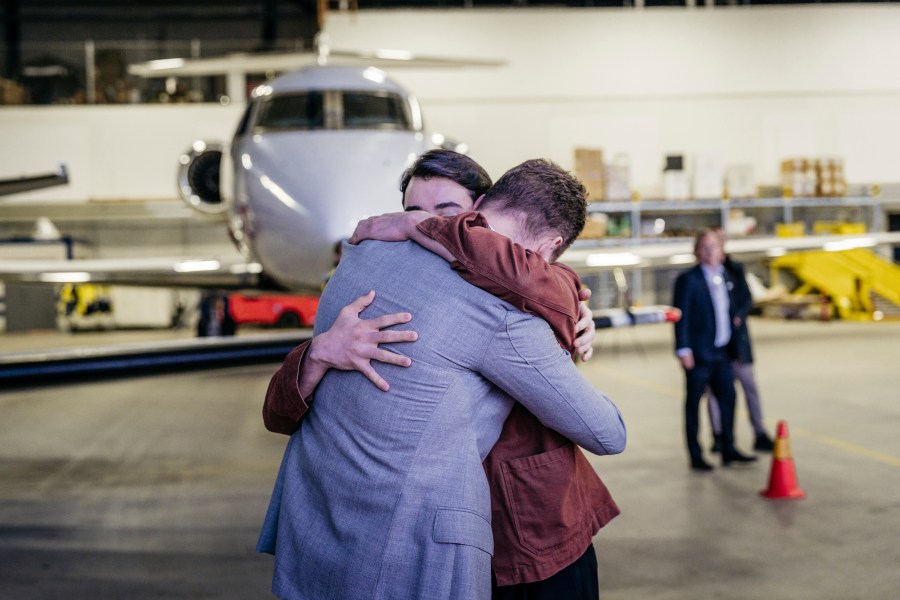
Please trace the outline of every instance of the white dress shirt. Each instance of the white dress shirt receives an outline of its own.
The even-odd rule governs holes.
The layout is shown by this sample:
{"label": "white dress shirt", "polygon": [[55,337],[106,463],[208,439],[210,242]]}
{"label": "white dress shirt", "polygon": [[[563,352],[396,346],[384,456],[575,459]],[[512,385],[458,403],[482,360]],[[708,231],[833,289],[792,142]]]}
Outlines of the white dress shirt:
{"label": "white dress shirt", "polygon": [[701,264],[701,268],[712,298],[715,315],[716,328],[715,347],[721,348],[727,345],[731,336],[731,325],[729,313],[730,305],[727,284],[724,271],[724,266],[711,267],[705,264]]}

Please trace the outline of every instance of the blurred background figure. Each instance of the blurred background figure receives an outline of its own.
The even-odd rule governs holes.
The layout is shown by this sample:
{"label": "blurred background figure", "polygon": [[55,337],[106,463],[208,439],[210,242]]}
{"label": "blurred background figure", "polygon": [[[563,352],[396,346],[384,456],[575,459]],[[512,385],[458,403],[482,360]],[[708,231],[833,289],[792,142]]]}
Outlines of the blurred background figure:
{"label": "blurred background figure", "polygon": [[683,317],[674,324],[676,355],[685,372],[685,397],[684,420],[686,444],[692,469],[696,471],[709,471],[714,468],[704,460],[698,439],[699,427],[699,404],[707,387],[711,388],[720,402],[721,414],[721,429],[718,437],[723,467],[738,462],[753,462],[757,457],[743,455],[734,446],[733,430],[735,395],[732,361],[736,359],[736,345],[733,333],[736,303],[733,297],[735,285],[723,265],[724,251],[721,237],[711,230],[704,229],[697,232],[694,250],[697,264],[679,275],[675,282],[673,305],[681,311]]}
{"label": "blurred background figure", "polygon": [[[756,451],[771,452],[774,446],[773,441],[767,433],[764,425],[758,388],[753,367],[753,356],[747,320],[753,304],[743,264],[734,260],[726,252],[722,263],[733,284],[732,297],[734,304],[732,328],[732,339],[736,355],[732,363],[735,379],[740,382],[755,437],[754,447]],[[712,451],[720,452],[719,437],[721,433],[721,415],[717,399],[708,388],[707,393],[707,401],[711,424],[715,440]],[[723,250],[727,239],[723,229],[717,228],[712,231],[719,236]]]}
{"label": "blurred background figure", "polygon": [[201,297],[199,308],[198,337],[233,336],[236,332],[236,324],[230,312],[227,294],[216,292],[205,292]]}

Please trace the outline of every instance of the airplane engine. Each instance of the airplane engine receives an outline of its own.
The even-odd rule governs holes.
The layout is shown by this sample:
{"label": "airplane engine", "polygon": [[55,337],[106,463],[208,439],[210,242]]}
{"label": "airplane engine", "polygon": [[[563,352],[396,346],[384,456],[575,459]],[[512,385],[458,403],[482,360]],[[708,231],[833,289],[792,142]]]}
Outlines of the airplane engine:
{"label": "airplane engine", "polygon": [[188,205],[202,213],[214,215],[223,213],[227,208],[227,204],[223,199],[220,189],[221,162],[223,154],[223,145],[216,143],[209,143],[202,141],[196,141],[190,149],[179,157],[178,186],[182,198]]}

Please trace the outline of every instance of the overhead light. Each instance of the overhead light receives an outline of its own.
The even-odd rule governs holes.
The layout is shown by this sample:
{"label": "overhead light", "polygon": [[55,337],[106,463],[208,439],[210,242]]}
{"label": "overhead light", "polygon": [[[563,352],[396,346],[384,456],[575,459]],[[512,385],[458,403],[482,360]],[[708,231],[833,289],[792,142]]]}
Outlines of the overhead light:
{"label": "overhead light", "polygon": [[639,265],[642,261],[641,257],[633,253],[599,253],[591,254],[586,257],[586,265],[594,267],[605,267],[628,266]]}
{"label": "overhead light", "polygon": [[253,262],[243,264],[236,264],[230,267],[230,272],[233,274],[243,274],[247,273],[254,274],[258,274],[262,272],[262,267],[259,263]]}
{"label": "overhead light", "polygon": [[671,256],[668,260],[669,264],[675,265],[688,264],[694,262],[695,258],[694,254],[676,254]]}
{"label": "overhead light", "polygon": [[52,283],[83,283],[92,280],[89,272],[55,272],[53,273],[43,273],[39,275],[39,280],[43,282]]}
{"label": "overhead light", "polygon": [[828,242],[823,245],[823,250],[832,252],[848,250],[858,248],[874,247],[876,243],[874,239],[869,237],[862,237],[860,238],[854,238],[832,242]]}
{"label": "overhead light", "polygon": [[269,85],[265,84],[260,84],[252,91],[251,96],[255,98],[271,95],[274,89]]}
{"label": "overhead light", "polygon": [[408,61],[413,59],[413,55],[411,51],[401,50],[382,49],[374,51],[375,58],[390,60],[403,60]]}
{"label": "overhead light", "polygon": [[173,266],[173,270],[178,273],[201,272],[214,271],[220,268],[220,263],[215,260],[189,260],[177,263]]}
{"label": "overhead light", "polygon": [[169,59],[153,60],[146,63],[150,70],[163,70],[174,69],[182,67],[186,64],[184,58],[175,58],[173,59]]}

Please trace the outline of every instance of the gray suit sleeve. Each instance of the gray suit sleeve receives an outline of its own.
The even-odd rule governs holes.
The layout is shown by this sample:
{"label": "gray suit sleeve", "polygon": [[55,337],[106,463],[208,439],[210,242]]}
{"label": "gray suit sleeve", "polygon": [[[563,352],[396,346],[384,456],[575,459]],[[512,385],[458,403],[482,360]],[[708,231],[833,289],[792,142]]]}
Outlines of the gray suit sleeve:
{"label": "gray suit sleeve", "polygon": [[594,388],[580,373],[568,353],[560,347],[545,321],[512,309],[507,316],[505,325],[495,335],[483,358],[480,370],[483,375],[522,404],[546,426],[558,432],[584,448],[596,454],[616,454],[624,451],[626,439],[625,425],[618,409],[609,398]]}

